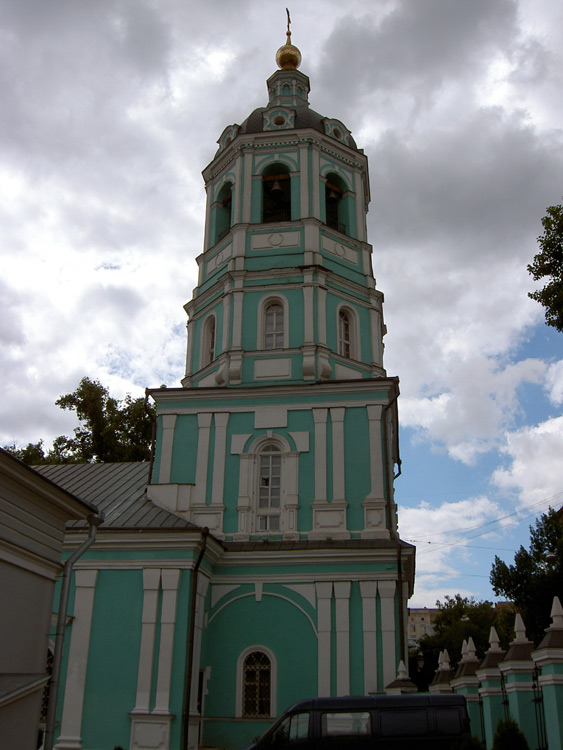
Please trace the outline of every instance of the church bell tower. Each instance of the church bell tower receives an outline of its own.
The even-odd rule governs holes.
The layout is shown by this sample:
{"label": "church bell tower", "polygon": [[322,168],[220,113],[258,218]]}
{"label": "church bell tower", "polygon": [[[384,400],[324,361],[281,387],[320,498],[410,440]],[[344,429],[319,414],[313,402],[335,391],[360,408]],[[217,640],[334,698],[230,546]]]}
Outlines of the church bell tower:
{"label": "church bell tower", "polygon": [[[302,55],[292,43],[288,25],[287,42],[276,53],[277,71],[267,80],[268,102],[241,122],[227,126],[218,140],[218,152],[203,172],[207,196],[204,247],[198,258],[199,282],[185,308],[189,319],[186,371],[180,387],[151,390],[158,409],[157,438],[149,496],[157,504],[208,531],[220,543],[221,555],[204,562],[198,590],[201,597],[201,634],[193,669],[204,675],[203,705],[192,705],[192,720],[204,720],[205,745],[220,746],[222,716],[250,720],[274,716],[298,698],[379,692],[395,678],[399,661],[406,658],[406,603],[414,582],[414,548],[398,539],[393,483],[399,467],[397,402],[399,379],[387,376],[383,363],[383,295],[376,287],[365,223],[370,197],[367,159],[342,121],[316,113],[309,105],[309,78],[299,70]],[[244,667],[249,656],[270,665],[268,701],[253,700]],[[232,704],[220,697],[226,685],[236,686]],[[297,685],[292,675],[297,664],[307,674]]]}

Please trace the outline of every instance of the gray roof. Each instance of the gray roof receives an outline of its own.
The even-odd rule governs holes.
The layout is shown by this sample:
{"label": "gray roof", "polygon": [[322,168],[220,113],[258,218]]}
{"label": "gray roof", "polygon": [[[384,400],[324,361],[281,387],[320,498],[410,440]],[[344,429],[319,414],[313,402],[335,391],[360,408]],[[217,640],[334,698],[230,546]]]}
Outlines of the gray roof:
{"label": "gray roof", "polygon": [[[317,130],[324,134],[325,130],[323,124],[324,116],[307,106],[303,105],[295,107],[295,118],[294,127],[288,130],[296,130],[310,128]],[[263,132],[264,128],[263,121],[263,115],[271,106],[266,107],[261,107],[254,110],[240,126],[239,134],[247,134]],[[355,140],[350,136],[351,147],[358,150]]]}
{"label": "gray roof", "polygon": [[[148,528],[152,529],[167,528],[184,529],[197,527],[192,524],[155,504],[147,495],[150,463],[146,462],[121,462],[117,463],[93,463],[46,465],[34,467],[37,471],[80,499],[94,504],[105,517],[101,530],[108,528]],[[72,521],[66,525],[70,528],[77,528],[86,526],[84,521]]]}

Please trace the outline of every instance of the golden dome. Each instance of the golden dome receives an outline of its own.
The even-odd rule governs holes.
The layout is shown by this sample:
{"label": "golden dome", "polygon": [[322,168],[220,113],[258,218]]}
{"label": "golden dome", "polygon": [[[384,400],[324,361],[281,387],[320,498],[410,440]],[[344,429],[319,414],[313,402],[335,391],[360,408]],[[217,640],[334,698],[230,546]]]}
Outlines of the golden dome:
{"label": "golden dome", "polygon": [[291,43],[291,33],[288,29],[286,33],[287,37],[287,41],[285,45],[281,46],[276,53],[276,62],[279,68],[283,70],[294,70],[298,68],[301,63],[302,57],[299,49]]}

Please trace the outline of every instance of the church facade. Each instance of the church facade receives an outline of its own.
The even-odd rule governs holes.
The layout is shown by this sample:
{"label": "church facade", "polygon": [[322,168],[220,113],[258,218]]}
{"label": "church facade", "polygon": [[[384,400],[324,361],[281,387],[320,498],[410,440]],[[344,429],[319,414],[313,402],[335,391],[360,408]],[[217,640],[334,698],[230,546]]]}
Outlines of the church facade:
{"label": "church facade", "polygon": [[[383,297],[376,287],[365,225],[370,196],[367,160],[343,122],[316,113],[308,104],[309,78],[299,71],[300,52],[288,41],[277,53],[278,70],[268,79],[268,103],[239,124],[224,129],[215,158],[203,172],[208,202],[198,284],[185,308],[189,317],[186,373],[180,387],[150,390],[158,411],[154,459],[150,465],[50,467],[44,473],[79,496],[96,503],[107,514],[93,547],[76,565],[73,595],[74,619],[69,623],[56,748],[68,750],[122,747],[137,750],[180,748],[239,748],[266,729],[289,705],[305,697],[381,693],[394,679],[407,650],[407,602],[414,584],[414,548],[399,539],[393,485],[400,463],[398,447],[398,378],[388,377],[383,365]],[[67,536],[71,547],[83,534],[78,524]]]}

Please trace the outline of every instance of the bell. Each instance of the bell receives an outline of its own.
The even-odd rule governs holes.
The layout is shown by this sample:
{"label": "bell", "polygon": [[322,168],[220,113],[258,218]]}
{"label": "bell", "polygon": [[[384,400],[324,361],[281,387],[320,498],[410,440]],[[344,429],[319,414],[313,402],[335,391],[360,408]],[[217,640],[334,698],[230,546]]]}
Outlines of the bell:
{"label": "bell", "polygon": [[327,200],[332,201],[337,201],[339,196],[337,194],[334,190],[331,189],[327,197]]}
{"label": "bell", "polygon": [[282,189],[280,184],[278,180],[277,179],[272,183],[271,193],[278,192],[282,192]]}

